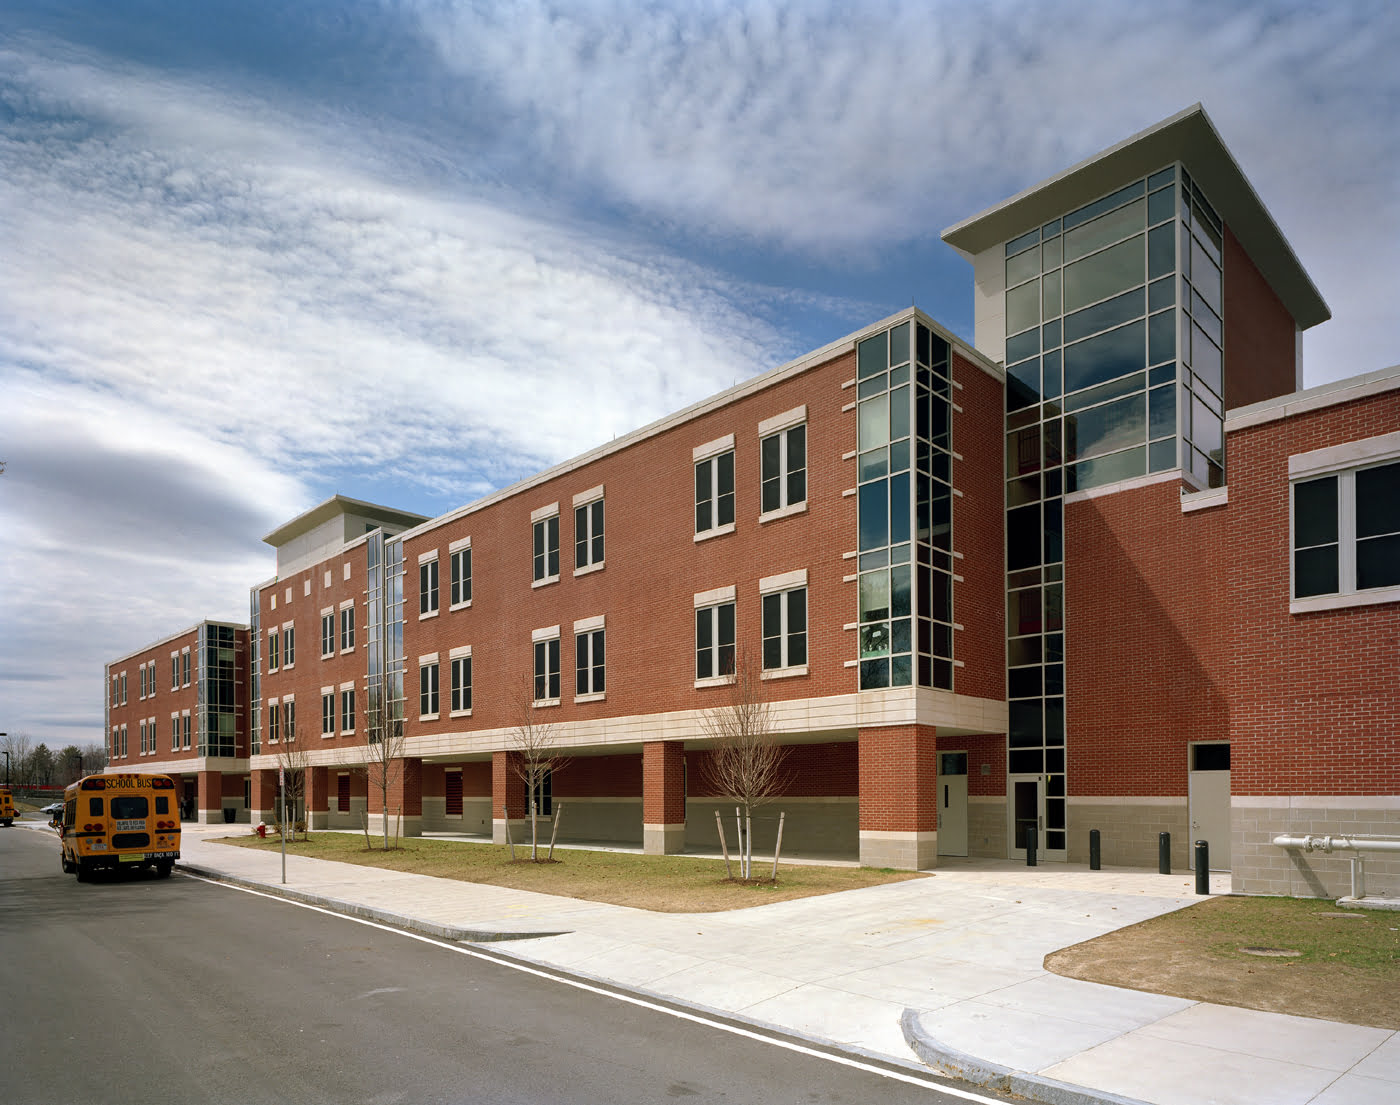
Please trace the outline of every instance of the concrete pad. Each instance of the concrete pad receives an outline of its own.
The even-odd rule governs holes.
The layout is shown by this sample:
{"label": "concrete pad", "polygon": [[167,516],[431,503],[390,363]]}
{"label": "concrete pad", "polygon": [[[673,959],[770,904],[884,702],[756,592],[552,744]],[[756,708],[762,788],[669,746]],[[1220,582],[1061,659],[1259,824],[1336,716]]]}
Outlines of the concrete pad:
{"label": "concrete pad", "polygon": [[[1352,1068],[1353,1074],[1400,1083],[1400,1032],[1395,1032]],[[1400,1100],[1400,1093],[1396,1094],[1395,1100]]]}
{"label": "concrete pad", "polygon": [[901,1008],[897,1002],[858,996],[820,986],[805,985],[748,1007],[744,1011],[747,1016],[805,1034],[886,1054],[909,1056],[900,1027]]}
{"label": "concrete pad", "polygon": [[[613,948],[597,951],[593,954],[569,962],[559,956],[539,957],[539,961],[558,966],[573,966],[592,975],[626,986],[638,986],[655,990],[662,980],[681,971],[710,968],[708,961],[640,944],[620,944]],[[515,951],[518,945],[512,945],[511,952]],[[581,942],[580,947],[588,946]]]}
{"label": "concrete pad", "polygon": [[1310,1102],[1310,1105],[1379,1105],[1400,1100],[1400,1082],[1364,1076],[1349,1072],[1341,1076]]}
{"label": "concrete pad", "polygon": [[829,979],[825,985],[844,991],[901,1002],[904,1006],[922,1011],[940,1008],[964,999],[980,997],[1038,976],[1038,972],[1015,970],[1007,967],[968,963],[964,961],[930,956],[918,956],[872,969],[848,973]]}
{"label": "concrete pad", "polygon": [[792,980],[751,970],[729,969],[717,970],[712,962],[682,969],[658,979],[656,984],[669,996],[715,1009],[731,1012],[747,1011],[750,1007],[796,988]]}
{"label": "concrete pad", "polygon": [[1007,1009],[975,1000],[968,1000],[920,1015],[919,1023],[925,1033],[943,1045],[994,1064],[1024,1071],[1037,1071],[1113,1039],[1118,1033],[1113,1029],[1072,1021],[1043,1010]]}
{"label": "concrete pad", "polygon": [[1139,1030],[1040,1070],[1047,1077],[1163,1105],[1305,1105],[1336,1079],[1336,1072],[1202,1045],[1149,1036]]}
{"label": "concrete pad", "polygon": [[1043,974],[1028,981],[1002,988],[982,996],[979,1000],[988,1005],[1031,1012],[1053,1010],[1057,1017],[1124,1033],[1153,1023],[1174,1013],[1181,1012],[1195,1003],[1187,999],[1149,993],[1047,974]]}
{"label": "concrete pad", "polygon": [[1370,1054],[1393,1034],[1388,1030],[1205,1003],[1200,1003],[1141,1029],[1144,1036],[1202,1046],[1225,1052],[1250,1055],[1337,1072],[1346,1071]]}

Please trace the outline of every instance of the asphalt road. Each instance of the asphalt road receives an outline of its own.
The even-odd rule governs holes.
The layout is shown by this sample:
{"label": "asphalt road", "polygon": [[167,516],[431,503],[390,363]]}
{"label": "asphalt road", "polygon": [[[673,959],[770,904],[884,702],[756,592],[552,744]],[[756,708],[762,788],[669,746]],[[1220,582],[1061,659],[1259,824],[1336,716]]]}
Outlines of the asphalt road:
{"label": "asphalt road", "polygon": [[160,881],[152,873],[122,872],[84,885],[60,872],[57,842],[46,834],[17,828],[0,831],[0,1101],[18,1103],[294,1102],[373,1103],[615,1103],[682,1100],[700,1103],[922,1103],[966,1101],[971,1094],[943,1092],[890,1075],[811,1055],[515,969],[468,946],[447,946],[177,874]]}

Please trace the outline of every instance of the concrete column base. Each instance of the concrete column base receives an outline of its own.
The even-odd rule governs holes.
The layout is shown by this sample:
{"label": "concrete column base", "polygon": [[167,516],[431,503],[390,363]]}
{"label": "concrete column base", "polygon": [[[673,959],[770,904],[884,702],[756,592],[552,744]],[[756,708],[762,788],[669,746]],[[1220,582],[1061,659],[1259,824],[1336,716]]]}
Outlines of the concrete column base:
{"label": "concrete column base", "polygon": [[679,824],[643,824],[643,854],[654,855],[680,854],[685,851],[686,835],[684,822]]}
{"label": "concrete column base", "polygon": [[[513,819],[509,821],[510,837],[518,847],[523,843],[528,846],[529,840],[529,819]],[[503,819],[497,818],[492,820],[492,839],[494,844],[505,846],[507,842],[507,822]]]}
{"label": "concrete column base", "polygon": [[313,830],[323,830],[329,828],[329,811],[323,810],[318,811],[311,811],[309,815],[309,828]]}
{"label": "concrete column base", "polygon": [[[400,819],[399,815],[389,814],[388,834],[391,840],[397,831],[401,838],[422,836],[422,817],[415,815],[403,815]],[[378,837],[382,840],[385,834],[384,815],[372,812],[368,817],[368,831],[371,837]]]}
{"label": "concrete column base", "polygon": [[859,834],[860,850],[860,861],[863,866],[891,868],[905,870],[918,870],[931,869],[937,866],[937,832],[902,832],[861,830]]}

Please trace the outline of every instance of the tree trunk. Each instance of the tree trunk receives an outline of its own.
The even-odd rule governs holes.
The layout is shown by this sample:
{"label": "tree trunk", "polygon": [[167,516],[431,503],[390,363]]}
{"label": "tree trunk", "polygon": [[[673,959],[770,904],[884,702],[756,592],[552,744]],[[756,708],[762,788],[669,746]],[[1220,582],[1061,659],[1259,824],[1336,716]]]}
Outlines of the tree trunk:
{"label": "tree trunk", "polygon": [[743,824],[739,807],[735,806],[736,829],[740,875],[740,880],[746,880],[748,876],[745,864],[745,858]]}
{"label": "tree trunk", "polygon": [[537,862],[537,829],[538,803],[532,799],[530,806],[531,836],[531,862]]}
{"label": "tree trunk", "polygon": [[502,810],[504,822],[505,833],[507,840],[511,862],[515,861],[513,838],[509,822],[508,806],[503,806]]}
{"label": "tree trunk", "polygon": [[780,812],[780,816],[775,847],[771,881],[775,886],[785,818],[785,812]]}

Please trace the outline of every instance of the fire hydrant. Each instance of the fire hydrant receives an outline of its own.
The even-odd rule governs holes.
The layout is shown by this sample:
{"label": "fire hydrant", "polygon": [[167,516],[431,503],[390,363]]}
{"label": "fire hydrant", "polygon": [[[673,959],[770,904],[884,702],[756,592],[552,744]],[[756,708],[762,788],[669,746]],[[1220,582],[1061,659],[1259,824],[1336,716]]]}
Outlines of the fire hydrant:
{"label": "fire hydrant", "polygon": [[266,838],[267,832],[266,824],[260,821],[256,828],[256,832],[259,838]]}

